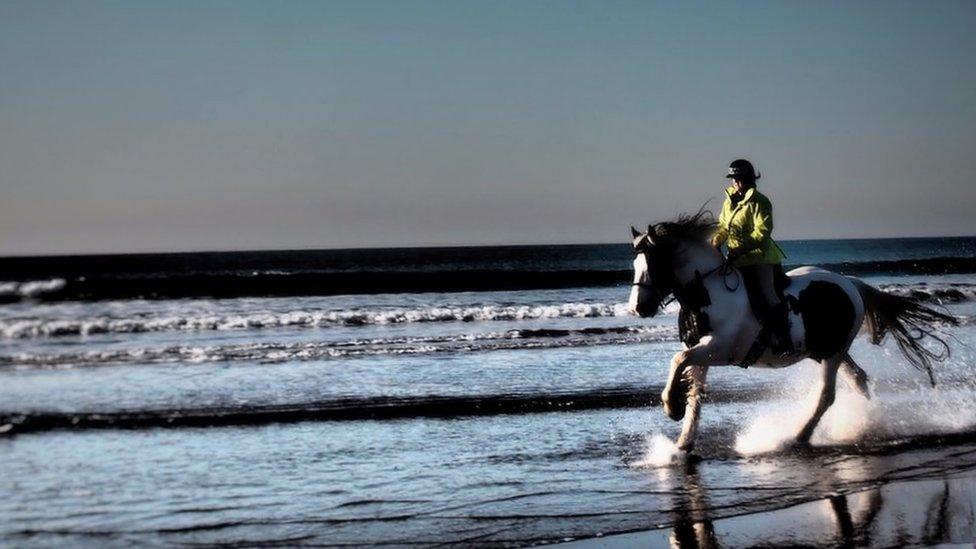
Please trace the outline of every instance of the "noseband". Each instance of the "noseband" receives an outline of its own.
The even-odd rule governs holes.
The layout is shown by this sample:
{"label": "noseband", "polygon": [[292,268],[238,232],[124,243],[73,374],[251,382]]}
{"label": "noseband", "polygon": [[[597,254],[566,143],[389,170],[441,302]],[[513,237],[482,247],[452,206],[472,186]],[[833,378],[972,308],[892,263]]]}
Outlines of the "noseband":
{"label": "noseband", "polygon": [[[631,287],[636,286],[642,288],[651,292],[651,298],[655,303],[654,311],[658,311],[662,306],[667,306],[674,298],[665,303],[667,296],[673,293],[674,281],[674,275],[671,269],[657,269],[663,273],[670,274],[670,284],[654,284],[653,281],[656,277],[652,274],[650,274],[652,282],[633,282]],[[639,253],[644,255],[646,265],[651,265],[650,261],[648,260],[647,251],[640,251]]]}

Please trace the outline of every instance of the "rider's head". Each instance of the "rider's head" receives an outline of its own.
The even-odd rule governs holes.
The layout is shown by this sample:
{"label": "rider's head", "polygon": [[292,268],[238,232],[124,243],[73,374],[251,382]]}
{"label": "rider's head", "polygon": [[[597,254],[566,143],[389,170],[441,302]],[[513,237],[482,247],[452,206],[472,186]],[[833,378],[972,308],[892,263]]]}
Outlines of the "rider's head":
{"label": "rider's head", "polygon": [[761,177],[755,170],[751,162],[745,159],[737,159],[730,163],[726,177],[733,180],[735,186],[739,189],[754,187],[757,179]]}

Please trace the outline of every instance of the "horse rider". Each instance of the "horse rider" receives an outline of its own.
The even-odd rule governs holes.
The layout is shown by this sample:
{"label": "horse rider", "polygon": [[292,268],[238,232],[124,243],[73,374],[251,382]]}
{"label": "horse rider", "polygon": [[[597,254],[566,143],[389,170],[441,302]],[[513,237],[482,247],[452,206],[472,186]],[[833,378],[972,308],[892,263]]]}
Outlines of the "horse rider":
{"label": "horse rider", "polygon": [[764,327],[775,335],[778,343],[773,352],[782,355],[793,354],[793,343],[790,334],[787,303],[781,299],[775,284],[777,273],[782,273],[781,263],[785,256],[781,249],[771,237],[773,229],[772,205],[769,199],[757,190],[756,181],[761,177],[747,159],[737,159],[730,163],[726,178],[733,180],[731,185],[725,189],[726,196],[712,243],[716,247],[726,244],[728,248],[727,264],[740,270],[758,316]]}

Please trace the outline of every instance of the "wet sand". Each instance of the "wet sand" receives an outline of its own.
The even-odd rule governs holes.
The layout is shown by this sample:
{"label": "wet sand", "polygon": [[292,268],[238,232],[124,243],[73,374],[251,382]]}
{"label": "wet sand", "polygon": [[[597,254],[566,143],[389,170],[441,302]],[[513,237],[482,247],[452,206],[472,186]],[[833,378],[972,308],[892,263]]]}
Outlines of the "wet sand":
{"label": "wet sand", "polygon": [[[682,548],[737,547],[898,547],[909,546],[976,547],[976,465],[971,447],[947,447],[942,449],[943,459],[922,463],[911,454],[891,455],[891,470],[867,488],[850,491],[839,490],[837,494],[775,510],[737,515],[734,509],[711,508],[707,488],[697,483],[697,465],[669,468],[677,474],[685,475],[687,489],[675,496],[673,522],[656,529],[598,537],[564,543],[560,547],[590,549],[619,549],[633,547],[678,547]],[[899,473],[913,471],[905,476]]]}

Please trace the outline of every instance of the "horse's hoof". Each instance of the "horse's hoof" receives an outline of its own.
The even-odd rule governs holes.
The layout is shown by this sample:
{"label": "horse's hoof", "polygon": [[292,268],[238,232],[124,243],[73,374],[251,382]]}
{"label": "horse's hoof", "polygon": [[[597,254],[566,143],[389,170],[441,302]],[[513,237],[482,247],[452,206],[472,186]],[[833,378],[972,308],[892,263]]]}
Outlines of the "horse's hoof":
{"label": "horse's hoof", "polygon": [[684,418],[686,411],[690,386],[688,380],[681,378],[676,382],[676,386],[672,388],[670,392],[666,391],[662,394],[662,403],[668,417],[678,422]]}
{"label": "horse's hoof", "polygon": [[812,451],[813,447],[808,440],[800,439],[794,439],[785,445],[784,449],[790,451],[795,454],[807,454]]}
{"label": "horse's hoof", "polygon": [[686,409],[686,400],[680,399],[672,404],[672,402],[667,399],[662,399],[662,404],[666,414],[669,418],[675,421],[681,421],[685,415]]}

